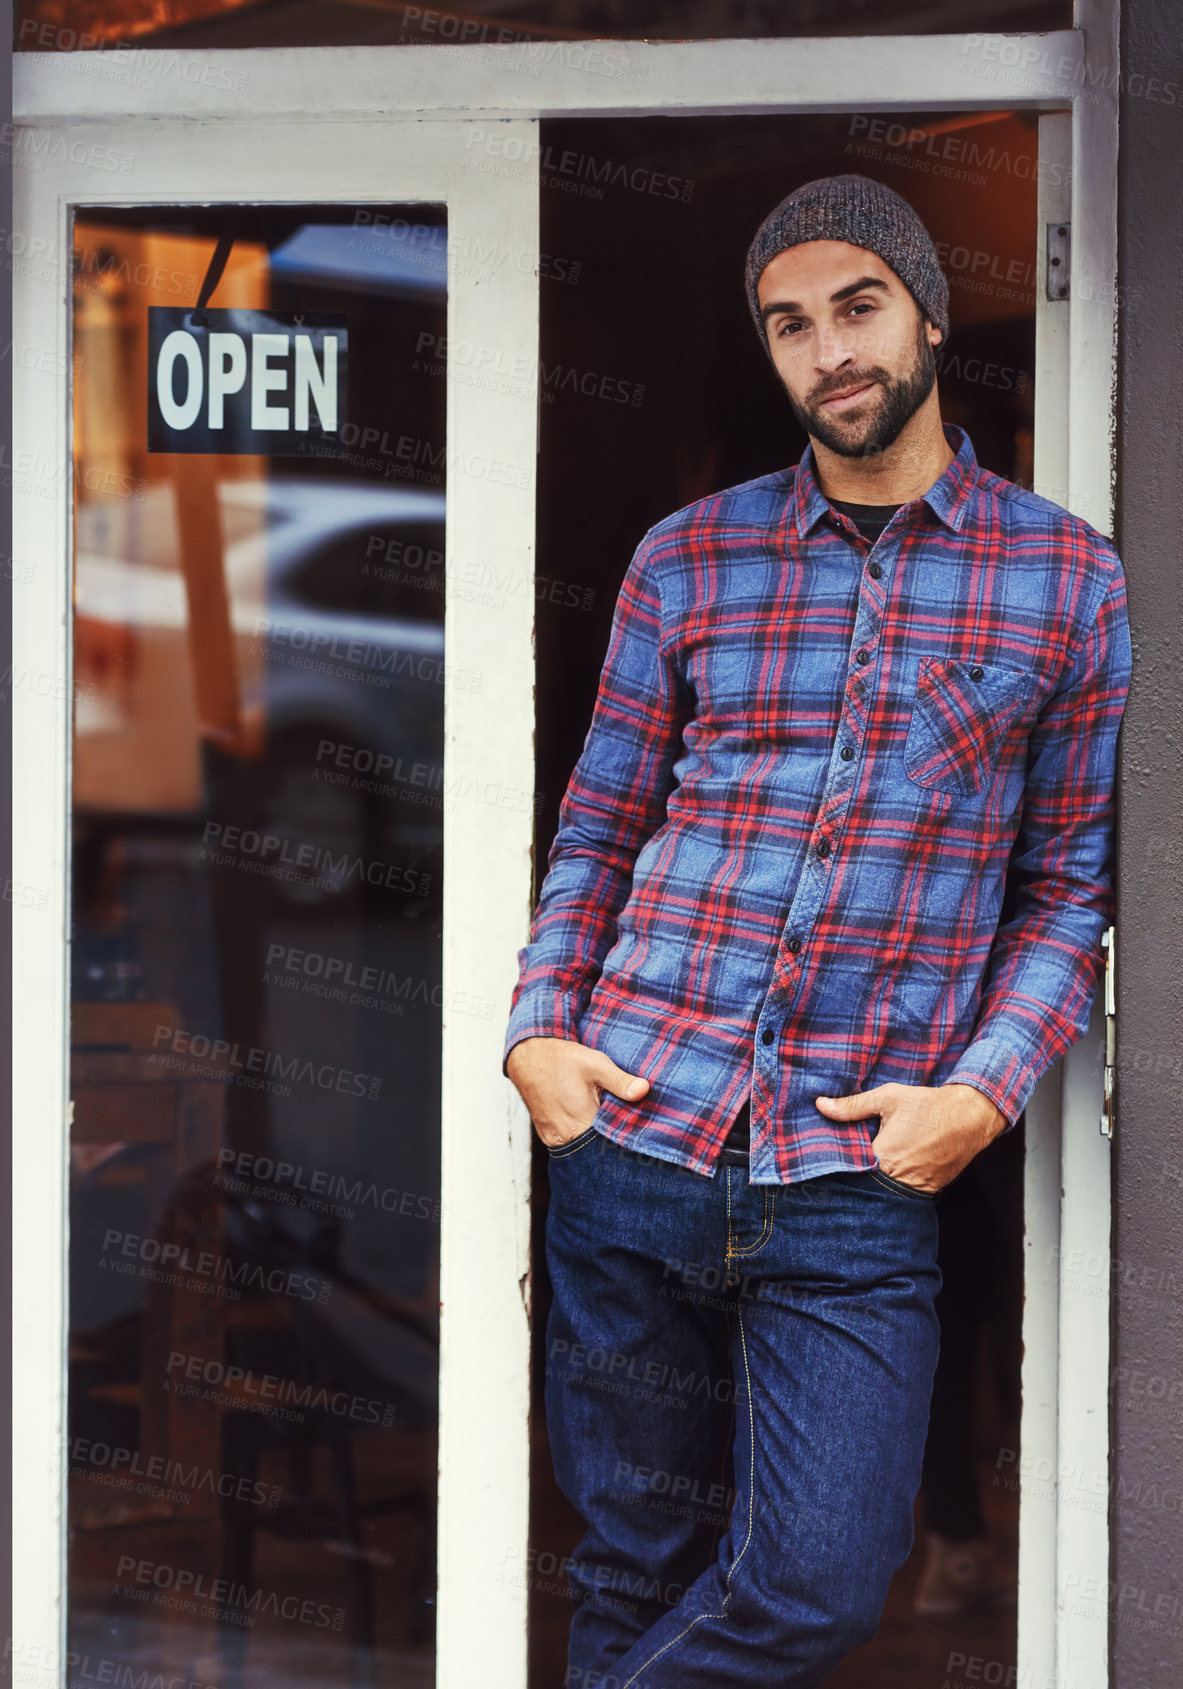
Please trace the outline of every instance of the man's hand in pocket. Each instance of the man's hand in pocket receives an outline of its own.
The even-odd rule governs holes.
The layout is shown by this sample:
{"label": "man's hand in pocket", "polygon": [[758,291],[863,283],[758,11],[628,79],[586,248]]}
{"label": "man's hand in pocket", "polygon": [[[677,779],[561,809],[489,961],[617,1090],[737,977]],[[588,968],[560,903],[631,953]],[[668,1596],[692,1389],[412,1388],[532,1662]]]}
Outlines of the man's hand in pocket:
{"label": "man's hand in pocket", "polygon": [[604,1090],[626,1101],[637,1101],[649,1091],[649,1081],[620,1069],[607,1055],[569,1039],[534,1035],[512,1046],[505,1070],[524,1101],[538,1136],[551,1149],[585,1132],[592,1123]]}
{"label": "man's hand in pocket", "polygon": [[887,1175],[930,1195],[935,1195],[967,1166],[970,1161],[1008,1126],[1008,1117],[982,1092],[969,1084],[950,1082],[934,1087],[889,1082],[860,1093],[837,1097],[817,1096],[814,1106],[829,1119],[848,1122],[879,1114],[881,1126],[873,1141],[878,1164]]}

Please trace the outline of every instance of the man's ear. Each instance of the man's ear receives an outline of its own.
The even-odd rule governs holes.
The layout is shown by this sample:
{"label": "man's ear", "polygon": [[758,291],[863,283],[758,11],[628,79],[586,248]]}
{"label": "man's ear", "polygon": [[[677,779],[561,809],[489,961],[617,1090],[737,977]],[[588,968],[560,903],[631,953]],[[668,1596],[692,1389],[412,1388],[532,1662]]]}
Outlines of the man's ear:
{"label": "man's ear", "polygon": [[929,319],[925,318],[925,325],[930,345],[934,348],[943,343],[944,339],[944,334],[942,330],[932,323]]}

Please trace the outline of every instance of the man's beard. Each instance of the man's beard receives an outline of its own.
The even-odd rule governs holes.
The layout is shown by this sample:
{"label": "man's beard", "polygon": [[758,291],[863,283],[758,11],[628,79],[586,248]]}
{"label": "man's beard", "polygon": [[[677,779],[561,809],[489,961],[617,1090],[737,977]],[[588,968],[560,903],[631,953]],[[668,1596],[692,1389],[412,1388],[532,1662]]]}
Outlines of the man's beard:
{"label": "man's beard", "polygon": [[[904,376],[893,376],[880,367],[845,374],[829,382],[821,392],[804,406],[788,394],[795,416],[807,433],[838,455],[854,458],[876,455],[891,445],[927,398],[936,380],[936,365],[932,346],[927,337],[923,320],[919,318],[913,366]],[[830,394],[862,381],[876,382],[883,390],[877,411],[849,422],[825,415],[820,402]],[[874,403],[874,394],[867,394],[868,401]]]}

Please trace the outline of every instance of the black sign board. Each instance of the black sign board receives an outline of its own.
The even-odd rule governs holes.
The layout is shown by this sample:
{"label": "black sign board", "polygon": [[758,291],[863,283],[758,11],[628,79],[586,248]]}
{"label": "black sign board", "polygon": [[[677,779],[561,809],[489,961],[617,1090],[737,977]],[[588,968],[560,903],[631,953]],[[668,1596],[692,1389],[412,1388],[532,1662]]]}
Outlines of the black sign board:
{"label": "black sign board", "polygon": [[347,333],[345,316],[323,313],[290,314],[242,309],[149,307],[148,452],[218,453],[324,457],[342,455],[346,449],[341,436],[346,421]]}

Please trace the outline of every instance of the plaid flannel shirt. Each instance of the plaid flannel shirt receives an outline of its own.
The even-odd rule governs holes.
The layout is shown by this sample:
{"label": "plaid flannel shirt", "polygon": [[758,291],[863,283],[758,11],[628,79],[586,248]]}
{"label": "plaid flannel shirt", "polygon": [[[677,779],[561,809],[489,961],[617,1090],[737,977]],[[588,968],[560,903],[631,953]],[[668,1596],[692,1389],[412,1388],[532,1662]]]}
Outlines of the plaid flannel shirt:
{"label": "plaid flannel shirt", "polygon": [[1114,769],[1131,659],[1123,570],[1112,544],[1082,519],[980,467],[965,431],[944,425],[955,459],[924,496],[901,506],[873,546],[822,495],[809,446],[798,464],[701,499],[652,527],[635,552],[620,588],[590,728],[567,788],[513,995],[503,1054],[531,1034],[577,1039],[651,1082],[636,1103],[603,1091],[594,1123],[609,1139],[709,1175],[739,1104],[751,1094],[751,1181],[770,1184],[874,1165],[874,1118],[850,1123],[826,1120],[813,1100],[886,1083],[975,1085],[1015,1123],[1041,1074],[1084,1032],[1101,965],[1100,935],[1112,916]]}

